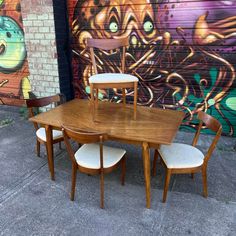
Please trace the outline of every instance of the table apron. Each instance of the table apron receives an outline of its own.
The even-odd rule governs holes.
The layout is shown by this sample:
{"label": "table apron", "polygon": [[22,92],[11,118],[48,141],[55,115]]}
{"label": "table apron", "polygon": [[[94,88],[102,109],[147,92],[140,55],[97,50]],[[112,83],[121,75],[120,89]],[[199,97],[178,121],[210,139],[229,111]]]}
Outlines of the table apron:
{"label": "table apron", "polygon": [[[115,137],[108,134],[108,140],[113,141],[121,142],[122,143],[135,145],[142,146],[144,142],[148,143],[149,147],[152,148],[159,148],[160,144],[161,145],[160,143],[148,142],[144,140],[131,140],[127,138],[127,139]],[[42,127],[50,126],[52,129],[57,130],[61,130],[61,127],[49,125],[48,124],[44,124],[39,122],[37,123]]]}

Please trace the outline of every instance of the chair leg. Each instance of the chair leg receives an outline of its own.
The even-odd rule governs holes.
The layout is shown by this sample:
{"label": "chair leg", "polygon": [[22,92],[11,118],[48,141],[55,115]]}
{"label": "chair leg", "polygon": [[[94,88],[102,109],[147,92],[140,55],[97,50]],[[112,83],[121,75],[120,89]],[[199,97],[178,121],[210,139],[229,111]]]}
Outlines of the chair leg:
{"label": "chair leg", "polygon": [[124,185],[125,181],[126,167],[126,156],[124,156],[121,161],[122,174],[121,175],[121,184]]}
{"label": "chair leg", "polygon": [[49,152],[47,146],[47,145],[45,142],[47,156],[48,163],[48,167],[50,174],[52,172],[52,168],[50,164],[49,157]]}
{"label": "chair leg", "polygon": [[191,173],[191,178],[194,179],[194,173]]}
{"label": "chair leg", "polygon": [[134,120],[136,120],[137,116],[137,98],[138,94],[137,96],[138,91],[137,93],[138,86],[138,82],[134,82]]}
{"label": "chair leg", "polygon": [[95,99],[96,103],[95,102],[96,105],[96,109],[98,107],[98,103],[99,91],[100,90],[96,89],[96,101]]}
{"label": "chair leg", "polygon": [[207,168],[202,168],[202,173],[203,187],[203,196],[207,198],[208,194],[207,185]]}
{"label": "chair leg", "polygon": [[90,91],[91,99],[92,113],[93,120],[94,120],[95,106],[94,95],[94,91],[93,84],[90,84]]}
{"label": "chair leg", "polygon": [[36,141],[36,148],[37,156],[40,157],[40,143],[37,139]]}
{"label": "chair leg", "polygon": [[104,175],[103,171],[101,171],[100,178],[100,206],[103,210],[104,206]]}
{"label": "chair leg", "polygon": [[71,193],[71,198],[70,196],[71,201],[74,201],[75,190],[76,186],[76,179],[77,169],[77,165],[73,163],[72,166],[72,178]]}
{"label": "chair leg", "polygon": [[155,149],[154,158],[153,162],[152,175],[153,177],[156,176],[156,168],[159,155],[158,151]]}
{"label": "chair leg", "polygon": [[166,174],[165,183],[163,194],[163,203],[167,202],[166,201],[168,189],[171,176],[171,170],[167,168],[166,170]]}
{"label": "chair leg", "polygon": [[123,104],[124,108],[126,105],[126,97],[125,88],[122,88]]}

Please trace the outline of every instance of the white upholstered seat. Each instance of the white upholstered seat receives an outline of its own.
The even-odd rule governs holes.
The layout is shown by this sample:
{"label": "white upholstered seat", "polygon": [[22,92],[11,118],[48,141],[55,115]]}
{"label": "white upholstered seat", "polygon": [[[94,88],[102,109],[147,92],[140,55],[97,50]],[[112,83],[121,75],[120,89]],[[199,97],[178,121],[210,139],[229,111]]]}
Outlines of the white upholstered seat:
{"label": "white upholstered seat", "polygon": [[[36,132],[37,137],[44,141],[45,143],[46,141],[46,133],[45,128],[41,127],[42,128],[39,128]],[[53,140],[55,140],[59,138],[62,138],[63,136],[62,131],[56,130],[52,130],[52,136]]]}
{"label": "white upholstered seat", "polygon": [[[100,167],[100,146],[97,144],[92,143],[94,144],[85,144],[74,154],[77,164],[83,167],[93,169],[99,169]],[[103,164],[104,168],[108,168],[112,166],[113,166],[120,161],[126,152],[124,149],[115,148],[106,146],[103,146]]]}
{"label": "white upholstered seat", "polygon": [[201,166],[203,163],[204,158],[204,154],[198,149],[197,148],[190,145],[179,143],[174,143],[170,145],[161,145],[161,146],[159,151],[162,157],[162,158],[166,165],[168,169],[175,168],[189,168]]}
{"label": "white upholstered seat", "polygon": [[102,74],[98,74],[92,75],[89,79],[89,83],[115,83],[134,82],[138,82],[138,78],[134,76],[129,74],[119,73],[100,73]]}

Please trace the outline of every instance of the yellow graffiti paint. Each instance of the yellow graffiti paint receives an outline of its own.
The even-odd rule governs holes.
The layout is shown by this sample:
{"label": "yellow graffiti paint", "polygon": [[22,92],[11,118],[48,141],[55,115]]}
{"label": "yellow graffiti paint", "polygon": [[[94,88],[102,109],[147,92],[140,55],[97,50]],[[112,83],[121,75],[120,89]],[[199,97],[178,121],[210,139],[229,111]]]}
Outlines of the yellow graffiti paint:
{"label": "yellow graffiti paint", "polygon": [[29,99],[29,92],[31,91],[31,87],[30,82],[28,78],[29,77],[24,77],[22,80],[22,92],[24,99]]}

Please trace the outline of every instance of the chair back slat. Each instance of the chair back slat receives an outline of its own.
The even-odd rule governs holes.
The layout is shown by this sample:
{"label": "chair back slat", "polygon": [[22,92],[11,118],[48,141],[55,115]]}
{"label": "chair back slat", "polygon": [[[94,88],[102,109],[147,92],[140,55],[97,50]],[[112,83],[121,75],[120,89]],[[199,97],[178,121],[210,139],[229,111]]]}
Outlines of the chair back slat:
{"label": "chair back slat", "polygon": [[26,100],[26,104],[28,108],[35,107],[43,107],[53,103],[57,103],[58,106],[58,103],[62,103],[61,102],[62,95],[60,94],[58,94],[56,95],[41,98],[37,98],[31,99]]}
{"label": "chair back slat", "polygon": [[74,127],[70,127],[62,125],[62,129],[63,135],[65,141],[66,147],[68,151],[70,158],[72,162],[76,163],[75,156],[74,158],[74,153],[70,144],[69,139],[71,139],[81,144],[98,143],[99,143],[100,147],[100,169],[102,173],[103,171],[103,142],[106,138],[107,140],[107,135],[104,133],[91,131],[89,130],[84,130],[78,129]]}
{"label": "chair back slat", "polygon": [[96,63],[94,50],[91,46],[90,51],[92,62],[94,69],[95,74],[97,74],[98,73],[97,68],[97,64]]}
{"label": "chair back slat", "polygon": [[117,49],[122,47],[121,66],[121,72],[124,73],[125,73],[125,60],[126,46],[130,45],[129,44],[129,38],[127,37],[128,38],[116,39],[100,39],[88,38],[87,41],[87,45],[90,49],[90,53],[93,67],[94,69],[95,74],[97,74],[98,73],[97,66],[94,49],[95,48],[102,50],[110,50]]}
{"label": "chair back slat", "polygon": [[90,143],[97,143],[105,140],[107,135],[105,133],[99,132],[94,132],[94,131],[78,129],[74,127],[70,127],[62,125],[63,135],[64,135],[79,143],[85,144]]}
{"label": "chair back slat", "polygon": [[208,150],[206,155],[205,156],[204,162],[205,161],[207,162],[210,158],[220,138],[222,131],[222,127],[220,127],[216,134],[216,135],[211,144]]}
{"label": "chair back slat", "polygon": [[217,133],[221,126],[220,122],[218,120],[202,111],[199,111],[198,113],[198,117],[206,126],[208,128],[213,131]]}
{"label": "chair back slat", "polygon": [[[29,117],[33,117],[37,112],[33,109],[36,108],[38,108],[46,106],[54,103],[55,105],[56,106],[60,104],[65,102],[65,96],[62,94],[57,94],[55,95],[46,97],[38,98],[29,99],[25,100],[26,105],[28,109],[29,115]],[[36,132],[39,128],[39,125],[37,123],[33,122]]]}
{"label": "chair back slat", "polygon": [[104,50],[111,50],[116,49],[121,47],[125,47],[129,45],[129,38],[127,37],[128,38],[116,39],[100,39],[88,38],[87,41],[87,46],[91,48],[96,48]]}
{"label": "chair back slat", "polygon": [[216,133],[214,139],[213,139],[211,144],[206,154],[204,159],[204,163],[206,164],[210,158],[218,142],[222,132],[222,126],[218,120],[202,111],[199,111],[198,113],[198,117],[201,122],[200,123],[199,128],[197,132],[199,134],[200,134],[200,130],[199,130],[202,126],[203,122],[207,128]]}
{"label": "chair back slat", "polygon": [[125,61],[126,47],[123,47],[122,50],[122,54],[121,65],[121,69],[122,73],[125,73]]}
{"label": "chair back slat", "polygon": [[192,146],[196,146],[197,143],[199,138],[203,123],[201,120],[199,124],[196,132],[192,143]]}

